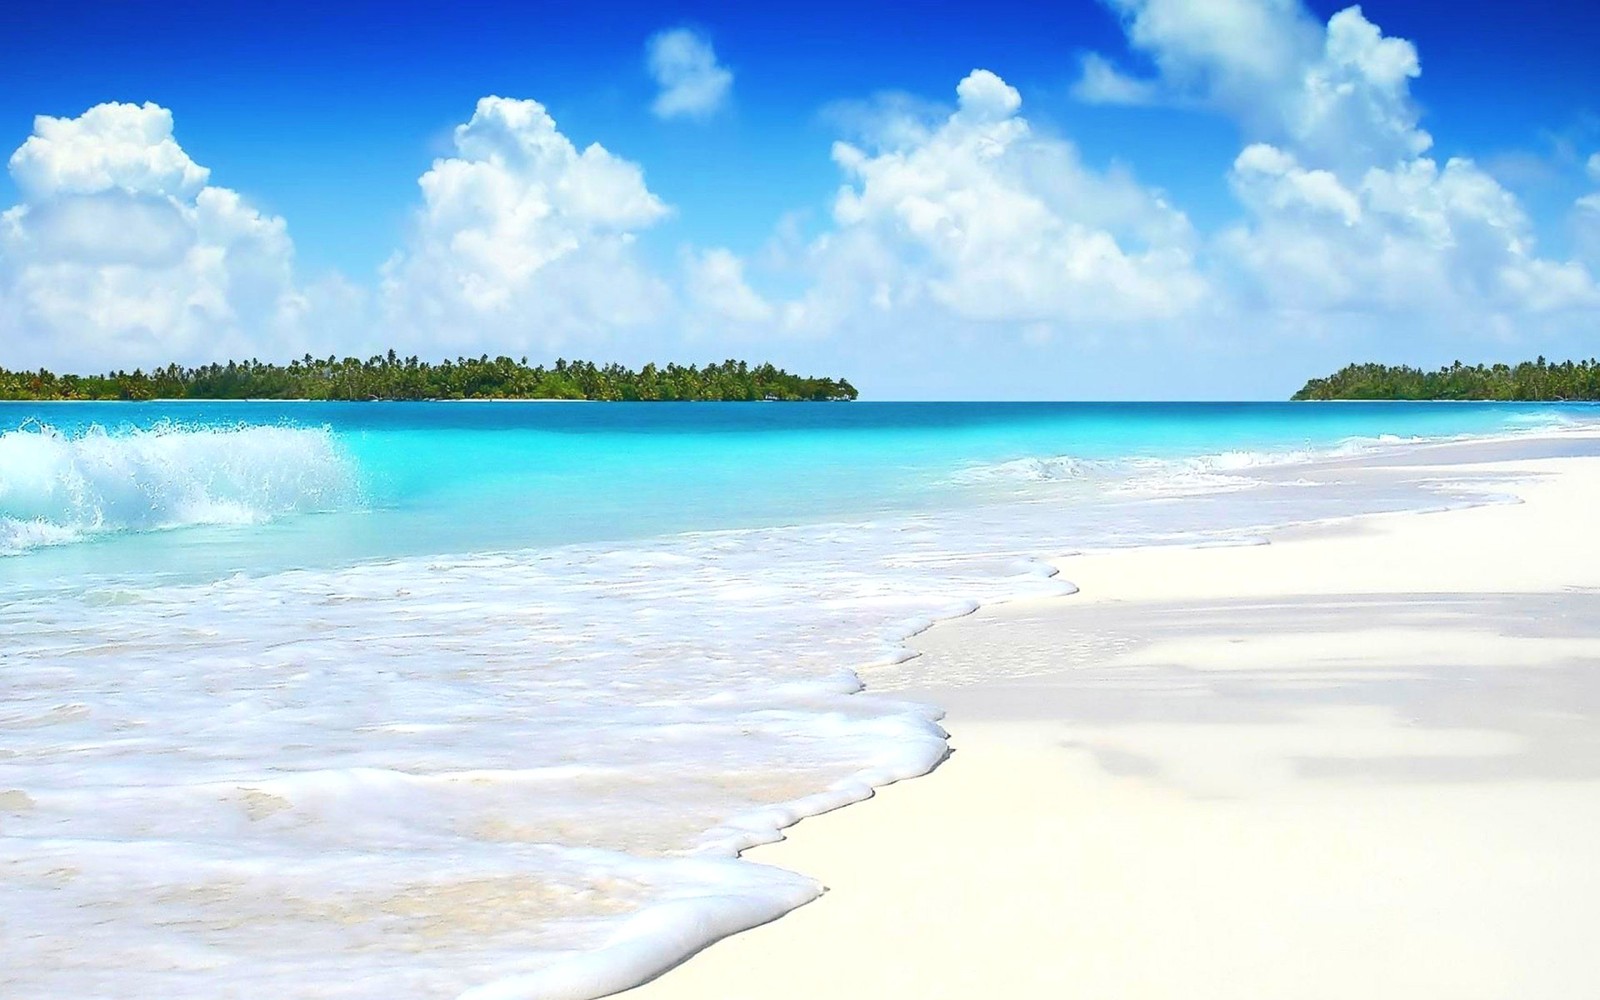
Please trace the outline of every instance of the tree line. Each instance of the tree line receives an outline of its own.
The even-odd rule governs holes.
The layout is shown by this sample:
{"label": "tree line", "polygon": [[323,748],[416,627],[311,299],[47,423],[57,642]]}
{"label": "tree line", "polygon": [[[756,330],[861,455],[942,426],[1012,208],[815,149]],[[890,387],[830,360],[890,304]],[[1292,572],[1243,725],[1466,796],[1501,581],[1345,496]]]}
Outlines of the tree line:
{"label": "tree line", "polygon": [[1600,400],[1600,360],[1549,362],[1541,356],[1530,363],[1467,366],[1458,361],[1434,371],[1372,363],[1351,365],[1326,378],[1313,378],[1293,396],[1293,400],[1456,400],[1527,401]]}
{"label": "tree line", "polygon": [[798,376],[768,364],[753,365],[733,360],[699,366],[647,364],[637,371],[616,364],[604,365],[561,359],[549,367],[503,357],[458,358],[434,364],[412,357],[401,358],[393,351],[367,359],[306,356],[286,365],[249,361],[191,367],[173,365],[151,370],[116,371],[103,375],[56,374],[49,371],[10,371],[0,367],[0,400],[300,399],[327,400],[547,399],[626,401],[819,401],[856,399],[857,391],[847,380]]}

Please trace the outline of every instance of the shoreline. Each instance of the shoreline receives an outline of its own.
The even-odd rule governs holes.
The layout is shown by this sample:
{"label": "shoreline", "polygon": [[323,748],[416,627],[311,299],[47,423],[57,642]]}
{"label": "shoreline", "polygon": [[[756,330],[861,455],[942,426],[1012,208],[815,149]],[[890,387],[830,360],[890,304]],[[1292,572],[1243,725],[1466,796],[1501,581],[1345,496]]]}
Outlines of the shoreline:
{"label": "shoreline", "polygon": [[[893,617],[886,631],[838,629],[841,634],[875,636],[876,642],[857,643],[849,648],[866,653],[875,645],[887,653],[891,644],[896,652],[882,659],[869,659],[867,656],[832,656],[828,662],[856,664],[870,695],[922,696],[922,705],[907,703],[912,712],[890,712],[895,717],[924,716],[922,732],[930,738],[930,755],[912,772],[880,773],[879,777],[865,778],[860,771],[849,782],[836,782],[826,788],[831,794],[845,784],[860,785],[844,797],[852,802],[872,795],[871,785],[883,785],[921,773],[946,754],[946,733],[931,721],[943,713],[924,707],[931,701],[952,706],[952,721],[948,723],[956,731],[955,756],[937,776],[940,803],[951,799],[944,790],[951,776],[971,787],[956,796],[960,810],[989,817],[1006,816],[1005,829],[986,831],[979,825],[966,830],[970,841],[920,856],[905,850],[907,842],[917,842],[919,838],[937,845],[944,835],[949,806],[941,807],[942,813],[912,821],[899,821],[889,827],[901,842],[891,845],[890,859],[919,859],[910,883],[876,895],[893,909],[906,907],[906,900],[919,900],[930,884],[940,886],[949,858],[985,859],[995,846],[1011,844],[1014,829],[1025,830],[1047,824],[1050,842],[1068,842],[1082,830],[1075,813],[1068,822],[1028,812],[1037,805],[1036,792],[1061,780],[1057,760],[1066,740],[1082,743],[1081,726],[1070,715],[1087,693],[1091,700],[1105,692],[1077,692],[1065,702],[1061,693],[1034,683],[1052,670],[1059,672],[1065,667],[1013,641],[1031,626],[1026,615],[1036,613],[1053,621],[1032,641],[1035,647],[1048,646],[1054,653],[1063,648],[1063,638],[1070,639],[1078,632],[1099,634],[1106,629],[1064,627],[1059,616],[1094,608],[1092,600],[1061,601],[1056,597],[1041,605],[1017,595],[1031,589],[1037,594],[1046,588],[1012,588],[1023,579],[1042,579],[1047,572],[1081,581],[1088,579],[1077,570],[1102,563],[1119,566],[1150,552],[1159,560],[1156,564],[1140,564],[1139,572],[1126,574],[1132,583],[1131,599],[1151,599],[1150,589],[1139,586],[1139,581],[1150,576],[1150,565],[1160,568],[1182,555],[1183,559],[1237,558],[1201,554],[1219,550],[1237,553],[1241,544],[1250,545],[1263,529],[1247,527],[1262,520],[1287,520],[1290,510],[1303,518],[1286,530],[1279,530],[1274,537],[1300,537],[1361,532],[1350,512],[1356,506],[1378,511],[1387,503],[1410,504],[1412,509],[1369,515],[1361,524],[1380,527],[1393,518],[1397,525],[1408,525],[1419,519],[1397,517],[1397,513],[1415,511],[1418,498],[1429,503],[1428,491],[1439,488],[1452,497],[1443,509],[1467,511],[1496,501],[1507,473],[1482,473],[1454,465],[1463,455],[1534,455],[1548,458],[1585,450],[1595,452],[1595,435],[1588,441],[1563,440],[1559,432],[1540,437],[1534,444],[1513,435],[1508,439],[1447,440],[1428,445],[1405,445],[1292,466],[1287,472],[1262,472],[1263,486],[1269,481],[1292,487],[1323,479],[1322,469],[1343,486],[1372,486],[1374,489],[1347,497],[1343,494],[1324,495],[1321,504],[1304,492],[1287,491],[1282,496],[1299,495],[1274,508],[1266,503],[1258,507],[1232,509],[1237,502],[1224,491],[1201,491],[1207,502],[1228,506],[1215,523],[1215,538],[1210,543],[1191,538],[1182,542],[1182,531],[1166,534],[1150,529],[1137,537],[1169,539],[1173,545],[1154,550],[1116,548],[1057,562],[1052,568],[1048,561],[1029,554],[1052,549],[1061,512],[1053,511],[1048,525],[1025,519],[992,521],[989,534],[969,536],[961,533],[928,536],[943,545],[925,550],[934,552],[938,559],[950,560],[949,545],[981,545],[983,554],[965,573],[952,571],[951,581],[966,581],[957,589],[931,590],[915,606],[921,609],[936,603],[937,594],[963,594],[961,602],[951,597],[931,622],[930,612],[920,611],[906,618]],[[744,884],[748,880],[736,877],[727,884],[719,877],[708,880],[708,891],[667,898],[668,902],[691,900],[695,905],[644,908],[636,915],[641,919],[628,921],[600,947],[585,946],[563,951],[576,959],[576,965],[560,962],[548,967],[550,975],[540,973],[477,977],[484,987],[464,995],[556,997],[551,982],[561,983],[560,996],[599,996],[603,990],[617,990],[692,956],[706,944],[782,914],[781,912],[800,905],[828,885],[841,892],[870,886],[882,875],[882,863],[839,874],[826,859],[818,865],[804,859],[788,862],[780,852],[770,859],[764,850],[747,856],[758,862],[779,866],[768,870],[786,889],[780,902],[772,902],[764,889],[745,899],[732,883]],[[1145,752],[1148,748],[1123,745],[1117,736],[1094,736],[1101,744],[1086,751],[1081,747],[1074,753],[1088,753],[1090,766],[1079,777],[1086,790],[1117,793],[1113,797],[1121,797],[1127,790],[1124,779],[1160,776],[1165,765],[1160,753]],[[759,809],[736,814],[736,819],[716,828],[733,834],[716,853],[730,856],[755,840],[769,842],[782,836],[778,831],[794,823],[797,815],[817,815],[837,807],[816,801],[829,795],[803,795],[769,807],[757,798]],[[1130,629],[1125,621],[1112,621],[1109,641],[1075,651],[1071,666],[1075,670],[1124,653],[1136,643],[1129,641]],[[785,613],[776,604],[751,601],[759,591],[734,592],[728,602],[729,614],[756,612],[759,630],[768,630],[783,622]],[[962,875],[1005,873],[1017,860],[1005,855],[982,861],[970,860],[958,866]],[[878,844],[883,835],[875,808],[859,819],[865,826],[845,839],[852,845]],[[859,931],[848,935],[852,941],[873,942],[873,926],[895,922],[893,913],[880,912]],[[730,781],[755,780],[757,783],[769,772],[759,763],[728,769]],[[954,954],[974,941],[985,941],[968,927],[939,950]],[[804,633],[795,633],[799,641],[783,645],[797,653],[826,636],[813,625]],[[611,571],[594,574],[608,607],[616,599]],[[980,913],[988,890],[972,889],[965,897],[961,908]],[[916,793],[923,783],[897,787],[885,794],[884,802],[894,802]],[[1002,875],[1000,880],[1021,885],[1040,880],[1035,871]],[[1140,512],[1124,512],[1130,516],[1118,524],[1147,521],[1159,528],[1163,515],[1156,513],[1149,517]],[[936,895],[913,905],[920,912],[939,913],[945,906]],[[1051,905],[1018,907],[1017,911],[1057,919]],[[645,578],[656,574],[656,565],[648,558],[637,560],[639,573]],[[730,986],[733,995],[765,994],[767,990],[746,985]],[[1015,801],[995,797],[996,792],[1021,790],[1031,793]],[[1155,490],[1148,504],[1171,502],[1184,496],[1180,491],[1173,499]],[[809,546],[811,535],[797,528],[793,546]],[[1010,707],[985,700],[997,690],[1011,699]],[[830,914],[843,897],[831,894],[820,903]],[[974,630],[1004,622],[1003,634],[985,635]],[[849,695],[839,671],[840,684],[828,687],[827,695]],[[1059,888],[1058,899],[1083,890],[1082,883]],[[432,947],[430,958],[444,967],[445,948]],[[906,664],[898,656],[913,656],[915,647],[927,651],[922,658]],[[353,578],[361,578],[371,567],[361,563],[351,567]],[[998,671],[1007,676],[997,678],[994,666],[1013,664],[1027,669]],[[919,939],[938,940],[937,934],[925,928],[916,931]],[[1039,870],[1054,871],[1055,863],[1048,860],[1033,862]],[[946,530],[975,531],[971,524],[952,523]],[[491,570],[499,587],[507,585],[505,573]],[[924,665],[939,667],[932,676],[917,676]],[[981,951],[1002,951],[998,943],[980,943]],[[1115,780],[1106,789],[1094,785],[1107,775]],[[1169,600],[1197,600],[1195,594],[1168,596]],[[1486,755],[1506,752],[1488,741]],[[797,849],[809,843],[807,833],[798,834]],[[940,648],[950,636],[962,636],[950,648]],[[1205,591],[1204,597],[1216,597],[1214,579]],[[888,743],[904,749],[903,733]],[[759,817],[758,829],[743,821],[748,816]],[[1183,518],[1165,517],[1165,523],[1182,526]],[[858,853],[854,847],[836,849],[853,858]],[[848,994],[854,988],[854,978],[839,988]],[[1007,981],[1007,987],[1026,994],[1025,987]],[[925,572],[913,559],[907,571]],[[842,963],[848,970],[872,961]],[[1404,487],[1393,493],[1380,492],[1386,486]],[[1023,966],[1029,963],[1024,955],[1011,964]],[[904,974],[904,962],[888,966]],[[316,611],[317,621],[334,612]],[[795,625],[797,629],[816,619],[806,618]],[[965,605],[969,610],[959,613],[948,609]],[[979,587],[979,592],[967,596],[967,587]],[[1004,581],[984,591],[990,580]],[[832,597],[832,592],[818,591],[817,597]],[[1373,728],[1370,719],[1353,721]],[[966,992],[982,993],[981,983]],[[414,610],[409,604],[396,604],[401,610]],[[1109,709],[1118,707],[1102,699],[1102,706]],[[355,676],[350,680],[363,684],[367,678]],[[794,917],[780,928],[793,928]],[[396,589],[396,598],[411,596]],[[852,717],[850,708],[837,717]],[[759,712],[750,716],[750,721],[758,721]],[[928,830],[939,834],[939,837],[928,837]],[[648,739],[651,730],[640,728]],[[539,807],[527,811],[537,816]],[[1045,942],[1045,951],[1056,945]],[[743,729],[742,735],[750,735],[751,729]],[[928,871],[940,873],[930,879]],[[1104,688],[1109,677],[1100,679]],[[962,687],[960,681],[969,682],[970,686]]]}
{"label": "shoreline", "polygon": [[[819,878],[830,892],[782,919],[722,941],[626,997],[977,996],[1051,996],[1068,987],[1115,996],[1558,996],[1600,991],[1600,973],[1587,969],[1583,927],[1600,926],[1600,853],[1581,833],[1600,824],[1600,738],[1589,734],[1600,702],[1600,639],[1584,632],[1600,616],[1589,592],[1600,591],[1600,543],[1584,536],[1586,498],[1600,493],[1600,458],[1551,457],[1430,467],[1512,474],[1519,503],[1367,516],[1268,532],[1269,545],[1112,550],[1056,561],[1076,596],[992,606],[916,635],[920,670],[977,682],[921,684],[892,692],[945,705],[952,756],[927,777],[879,789],[874,802],[812,818],[783,842],[750,850],[744,857]],[[998,658],[1027,667],[997,681],[985,678]]]}

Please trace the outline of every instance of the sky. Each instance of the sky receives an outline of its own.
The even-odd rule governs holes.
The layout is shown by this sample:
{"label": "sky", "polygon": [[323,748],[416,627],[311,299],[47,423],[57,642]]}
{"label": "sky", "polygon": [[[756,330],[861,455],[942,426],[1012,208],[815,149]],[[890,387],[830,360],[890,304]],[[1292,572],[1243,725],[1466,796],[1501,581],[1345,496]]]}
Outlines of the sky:
{"label": "sky", "polygon": [[0,367],[86,371],[243,357],[401,353],[685,362],[737,357],[852,379],[868,398],[1283,398],[1308,378],[1361,359],[1420,365],[1594,355],[1600,316],[1600,15],[1584,4],[1372,2],[1356,7],[1288,0],[1066,0],[1056,3],[904,6],[818,2],[774,12],[759,5],[146,3],[11,5],[0,13],[0,146],[10,157],[0,185]]}

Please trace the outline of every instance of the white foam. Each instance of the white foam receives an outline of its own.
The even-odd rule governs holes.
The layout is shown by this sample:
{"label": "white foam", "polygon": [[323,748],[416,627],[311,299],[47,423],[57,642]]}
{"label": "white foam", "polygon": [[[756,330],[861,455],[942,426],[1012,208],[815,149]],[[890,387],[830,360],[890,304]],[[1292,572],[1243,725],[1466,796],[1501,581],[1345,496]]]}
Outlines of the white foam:
{"label": "white foam", "polygon": [[1109,463],[1099,463],[1066,455],[1032,457],[1010,460],[999,463],[974,465],[958,472],[951,478],[958,483],[979,483],[999,481],[1040,482],[1084,479],[1107,467]]}
{"label": "white foam", "polygon": [[920,535],[907,560],[905,532],[878,523],[704,533],[622,548],[587,546],[498,555],[432,558],[178,586],[95,585],[74,598],[53,593],[0,608],[0,630],[11,638],[0,688],[0,732],[11,751],[5,780],[31,797],[28,812],[6,817],[0,855],[33,931],[11,963],[8,997],[129,992],[178,998],[216,995],[208,961],[224,961],[228,979],[277,996],[315,979],[330,996],[375,997],[454,992],[496,982],[487,996],[588,996],[639,980],[722,935],[780,914],[819,891],[810,879],[733,860],[800,818],[866,798],[877,785],[927,772],[947,751],[935,709],[866,695],[850,666],[892,662],[912,625],[1018,593],[1059,593],[1068,588],[1037,569],[1010,578],[991,560],[940,550],[955,525]]}
{"label": "white foam", "polygon": [[41,424],[0,433],[0,554],[13,554],[43,545],[61,544],[108,532],[158,530],[192,525],[251,524],[286,514],[334,508],[352,503],[355,495],[354,477],[328,430],[261,426],[191,429],[173,425],[111,433],[100,427],[70,435]]}
{"label": "white foam", "polygon": [[1234,449],[1186,457],[1132,457],[1112,459],[1091,459],[1068,455],[1033,457],[970,466],[952,475],[953,482],[966,485],[1075,483],[1089,481],[1123,495],[1168,496],[1234,492],[1258,487],[1262,481],[1247,474],[1253,471],[1351,458],[1420,443],[1426,439],[1385,434],[1372,437],[1351,437],[1328,447],[1267,450]]}

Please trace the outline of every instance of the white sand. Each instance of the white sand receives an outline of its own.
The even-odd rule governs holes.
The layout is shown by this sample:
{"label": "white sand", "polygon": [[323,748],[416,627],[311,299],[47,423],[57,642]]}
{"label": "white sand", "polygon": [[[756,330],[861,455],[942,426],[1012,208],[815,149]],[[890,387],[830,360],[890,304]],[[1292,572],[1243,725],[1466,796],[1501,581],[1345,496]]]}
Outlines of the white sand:
{"label": "white sand", "polygon": [[1010,678],[917,692],[948,707],[954,756],[931,776],[885,789],[871,802],[803,822],[786,842],[749,852],[752,859],[809,873],[831,887],[826,896],[779,921],[724,941],[628,996],[643,998],[1093,997],[1098,998],[1600,998],[1600,459],[1567,458],[1498,466],[1526,475],[1519,505],[1365,519],[1343,528],[1283,534],[1266,547],[1114,552],[1064,560],[1062,570],[1083,592],[1066,600],[995,608],[926,632],[914,676]]}

